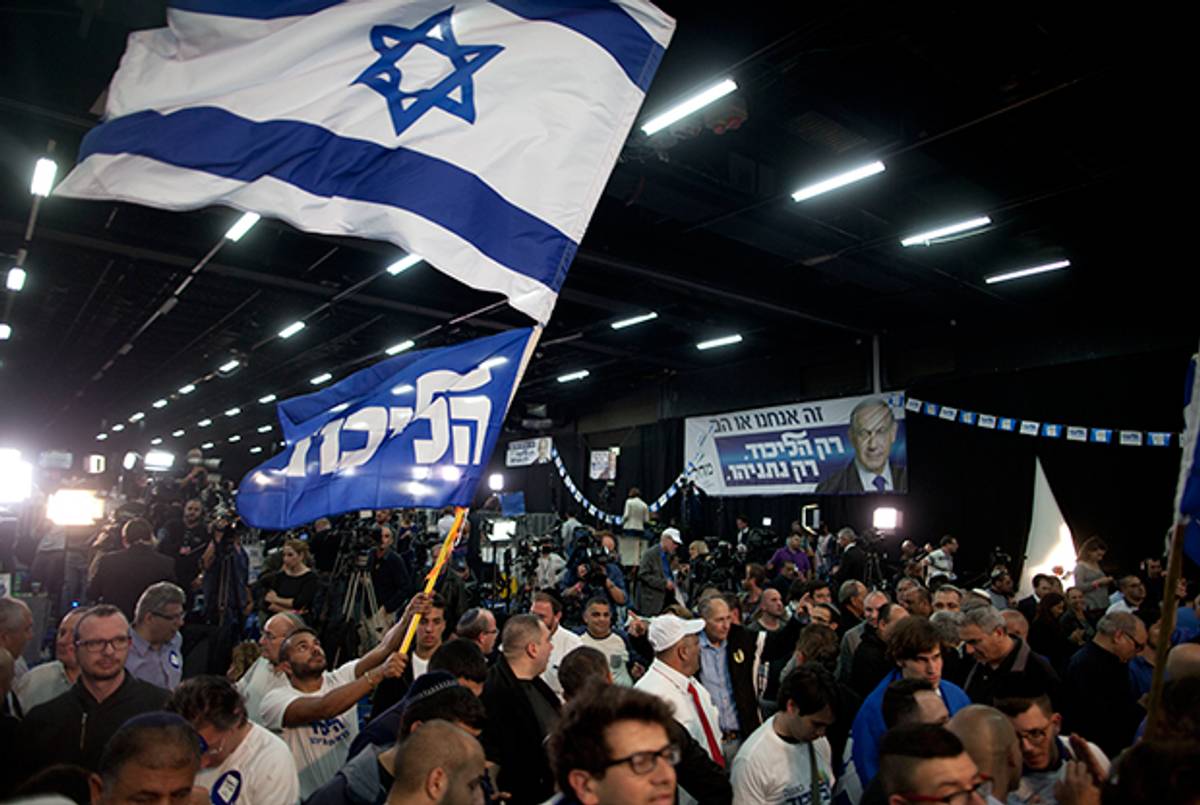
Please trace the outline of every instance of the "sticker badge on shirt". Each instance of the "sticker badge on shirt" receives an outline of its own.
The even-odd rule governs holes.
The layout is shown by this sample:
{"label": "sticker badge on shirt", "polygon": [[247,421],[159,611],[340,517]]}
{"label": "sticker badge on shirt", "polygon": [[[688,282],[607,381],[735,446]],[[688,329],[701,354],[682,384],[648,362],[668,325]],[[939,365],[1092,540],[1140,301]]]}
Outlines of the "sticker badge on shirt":
{"label": "sticker badge on shirt", "polygon": [[736,649],[733,654],[733,659],[736,664],[740,664],[744,662],[745,656],[741,649]]}
{"label": "sticker badge on shirt", "polygon": [[242,775],[236,770],[230,770],[221,775],[211,789],[211,802],[215,805],[232,805],[237,802],[243,787]]}
{"label": "sticker badge on shirt", "polygon": [[181,658],[177,651],[171,649],[168,655],[168,661],[173,668],[177,670],[181,668]]}

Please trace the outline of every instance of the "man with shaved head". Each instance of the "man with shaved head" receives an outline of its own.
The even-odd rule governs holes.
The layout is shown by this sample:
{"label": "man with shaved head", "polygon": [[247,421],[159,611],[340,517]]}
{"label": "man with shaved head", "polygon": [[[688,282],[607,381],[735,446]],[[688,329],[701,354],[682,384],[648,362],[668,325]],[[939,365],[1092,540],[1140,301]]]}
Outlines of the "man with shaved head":
{"label": "man with shaved head", "polygon": [[475,738],[447,721],[431,720],[422,724],[398,748],[395,759],[394,779],[387,805],[484,805],[483,778],[486,766],[483,749]]}
{"label": "man with shaved head", "polygon": [[186,802],[191,795],[196,774],[200,767],[201,749],[197,734],[180,715],[162,712],[154,712],[138,716],[125,723],[112,737],[105,748],[98,767],[98,773],[91,776],[91,802],[95,805],[121,805],[128,803]]}
{"label": "man with shaved head", "polygon": [[294,630],[305,626],[303,619],[294,613],[277,613],[267,620],[259,640],[261,655],[235,684],[245,701],[248,718],[255,723],[262,724],[260,708],[263,697],[271,690],[289,685],[288,678],[279,667],[279,649],[284,639]]}
{"label": "man with shaved head", "polygon": [[971,705],[957,712],[947,726],[948,730],[958,736],[981,774],[991,777],[992,784],[992,795],[998,802],[1006,802],[1010,793],[1016,791],[1021,782],[1022,754],[1015,730],[1009,719],[1000,711],[986,705]]}

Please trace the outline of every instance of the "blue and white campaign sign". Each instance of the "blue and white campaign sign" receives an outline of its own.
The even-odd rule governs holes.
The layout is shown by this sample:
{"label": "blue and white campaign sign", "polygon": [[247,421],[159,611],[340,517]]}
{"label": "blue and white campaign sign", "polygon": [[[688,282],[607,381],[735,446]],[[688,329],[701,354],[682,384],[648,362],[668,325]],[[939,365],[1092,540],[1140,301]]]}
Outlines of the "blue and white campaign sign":
{"label": "blue and white campaign sign", "polygon": [[830,494],[901,493],[908,491],[904,417],[907,410],[903,393],[807,402],[686,419],[685,423],[685,456],[691,457],[684,473],[708,494],[728,496],[805,493]]}
{"label": "blue and white campaign sign", "polygon": [[239,487],[236,508],[250,526],[284,530],[322,517],[358,509],[468,505],[497,439],[533,330],[523,328],[449,347],[404,354],[361,370],[322,391],[278,403],[278,414],[287,447],[245,476]]}
{"label": "blue and white campaign sign", "polygon": [[493,0],[169,0],[167,28],[134,32],[108,92],[105,122],[85,136],[76,167],[54,192],[73,197],[123,200],[178,210],[221,204],[282,219],[306,231],[388,240],[470,286],[505,294],[513,306],[545,323],[576,250],[673,32],[675,21],[645,0]]}

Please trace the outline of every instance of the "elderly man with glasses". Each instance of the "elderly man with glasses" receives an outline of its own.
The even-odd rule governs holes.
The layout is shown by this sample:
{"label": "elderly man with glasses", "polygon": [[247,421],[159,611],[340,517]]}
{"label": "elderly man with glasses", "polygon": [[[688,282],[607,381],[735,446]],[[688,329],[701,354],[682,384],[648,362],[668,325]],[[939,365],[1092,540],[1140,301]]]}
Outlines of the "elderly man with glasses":
{"label": "elderly man with glasses", "polygon": [[118,607],[100,604],[84,613],[75,624],[75,644],[80,673],[75,685],[65,693],[31,710],[22,725],[29,757],[23,763],[12,765],[28,776],[52,764],[69,763],[97,770],[105,746],[124,722],[137,715],[163,708],[169,697],[168,691],[137,679],[125,669],[132,641],[129,623]]}
{"label": "elderly man with glasses", "polygon": [[182,636],[179,632],[184,620],[186,596],[181,588],[170,582],[159,582],[146,589],[139,598],[136,606],[129,653],[125,663],[126,671],[138,679],[168,690],[175,690],[182,678]]}

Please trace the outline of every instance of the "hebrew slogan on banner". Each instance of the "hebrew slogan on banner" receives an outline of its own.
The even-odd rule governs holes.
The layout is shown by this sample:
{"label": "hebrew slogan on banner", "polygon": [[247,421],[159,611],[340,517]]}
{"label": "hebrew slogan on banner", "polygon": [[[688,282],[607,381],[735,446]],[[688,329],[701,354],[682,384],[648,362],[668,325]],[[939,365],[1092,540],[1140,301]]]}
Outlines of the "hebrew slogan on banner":
{"label": "hebrew slogan on banner", "polygon": [[687,419],[685,423],[685,456],[690,457],[684,472],[707,494],[722,496],[782,494],[849,494],[906,493],[908,486],[903,392],[894,393],[783,405]]}

